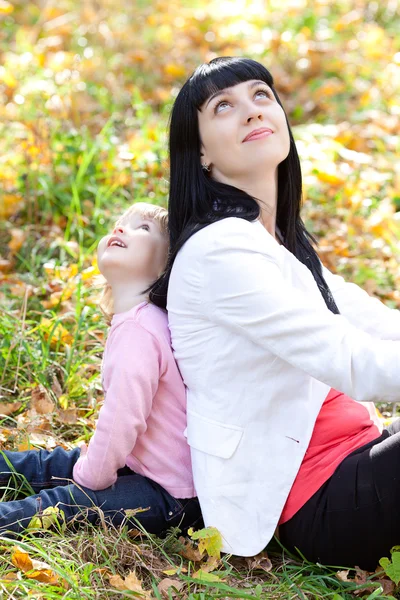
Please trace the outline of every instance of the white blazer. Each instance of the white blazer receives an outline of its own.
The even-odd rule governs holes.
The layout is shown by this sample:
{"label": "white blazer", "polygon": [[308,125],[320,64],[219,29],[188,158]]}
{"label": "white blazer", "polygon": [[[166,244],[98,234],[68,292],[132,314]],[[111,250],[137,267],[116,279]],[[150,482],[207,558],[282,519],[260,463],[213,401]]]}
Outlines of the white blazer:
{"label": "white blazer", "polygon": [[178,254],[173,267],[169,286],[167,306],[174,353],[187,388],[187,438],[191,448],[194,480],[206,526],[216,526],[224,538],[224,551],[244,556],[254,555],[263,549],[271,539],[309,443],[315,422],[323,402],[332,386],[359,401],[400,401],[400,312],[388,308],[359,288],[324,269],[324,275],[341,312],[338,316],[329,311],[310,271],[268,233],[259,221],[250,222],[232,217],[207,226],[189,239]]}

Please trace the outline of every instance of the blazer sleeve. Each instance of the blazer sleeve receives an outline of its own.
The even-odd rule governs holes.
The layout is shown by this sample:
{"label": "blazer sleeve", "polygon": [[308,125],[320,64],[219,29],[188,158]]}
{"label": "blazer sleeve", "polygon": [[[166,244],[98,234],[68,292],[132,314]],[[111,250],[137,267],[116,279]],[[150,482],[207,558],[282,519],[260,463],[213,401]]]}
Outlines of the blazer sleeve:
{"label": "blazer sleeve", "polygon": [[375,337],[385,340],[400,340],[400,311],[395,309],[391,309],[378,299],[371,296],[361,288],[355,284],[347,282],[341,276],[333,274],[325,267],[323,267],[323,274],[330,289],[341,314],[347,318],[352,324]]}
{"label": "blazer sleeve", "polygon": [[205,277],[202,308],[205,318],[251,340],[312,377],[342,392],[359,401],[400,401],[400,341],[380,340],[353,325],[342,315],[335,315],[328,310],[318,294],[310,293],[310,286],[316,285],[311,273],[300,262],[301,277],[305,281],[310,278],[306,285],[290,284],[290,274],[283,274],[276,242],[272,237],[255,235],[254,225],[241,219],[226,219],[225,225],[219,229],[211,244],[204,248],[202,259]]}

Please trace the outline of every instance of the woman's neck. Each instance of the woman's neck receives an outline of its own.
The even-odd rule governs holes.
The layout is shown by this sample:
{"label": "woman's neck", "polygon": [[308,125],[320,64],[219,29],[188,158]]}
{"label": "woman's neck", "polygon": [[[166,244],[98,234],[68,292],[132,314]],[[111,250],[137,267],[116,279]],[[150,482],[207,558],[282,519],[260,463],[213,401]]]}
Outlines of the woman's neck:
{"label": "woman's neck", "polygon": [[276,224],[277,202],[278,189],[277,182],[277,169],[276,172],[272,174],[267,173],[262,177],[256,177],[252,180],[248,179],[244,181],[232,184],[238,187],[257,200],[260,207],[260,215],[259,219],[267,231],[275,238]]}

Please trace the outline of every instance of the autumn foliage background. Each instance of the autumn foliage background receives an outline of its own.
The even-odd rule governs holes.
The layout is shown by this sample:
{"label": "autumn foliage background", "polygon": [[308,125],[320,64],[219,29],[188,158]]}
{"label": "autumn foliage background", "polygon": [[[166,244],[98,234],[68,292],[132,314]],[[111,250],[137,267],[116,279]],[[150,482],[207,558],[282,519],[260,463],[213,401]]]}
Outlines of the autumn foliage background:
{"label": "autumn foliage background", "polygon": [[399,1],[335,0],[257,0],[177,2],[133,0],[0,0],[0,395],[0,446],[5,448],[52,447],[59,442],[68,448],[90,437],[102,398],[99,370],[106,329],[97,305],[100,288],[95,258],[96,243],[125,207],[138,199],[166,205],[168,192],[167,121],[173,100],[181,84],[199,63],[220,55],[250,56],[270,68],[293,127],[304,175],[304,215],[308,228],[319,238],[322,261],[391,306],[400,308],[400,14]]}
{"label": "autumn foliage background", "polygon": [[[400,307],[400,0],[196,0],[192,2],[168,0],[0,0],[0,449],[52,448],[59,443],[68,449],[90,438],[103,397],[100,378],[100,366],[107,328],[97,305],[102,285],[95,260],[96,243],[123,210],[134,201],[149,201],[166,206],[168,194],[167,124],[171,106],[181,85],[198,64],[220,55],[246,56],[259,60],[271,70],[293,128],[303,170],[304,220],[318,239],[321,258],[329,268],[344,275],[392,307]],[[173,534],[166,540],[132,540],[126,532],[94,527],[74,536],[62,529],[28,537],[17,547],[0,537],[0,595],[12,598],[112,598],[141,593],[147,598],[183,598],[191,600],[225,598],[327,598],[341,600],[365,597],[377,600],[400,589],[400,551],[385,568],[387,579],[356,570],[355,576],[281,557],[273,566],[267,554],[235,562],[187,541],[180,542]],[[31,492],[22,482],[20,487],[1,488],[0,501]],[[203,543],[204,529],[193,537]],[[387,416],[392,407],[380,406]],[[45,519],[58,521],[51,513]]]}

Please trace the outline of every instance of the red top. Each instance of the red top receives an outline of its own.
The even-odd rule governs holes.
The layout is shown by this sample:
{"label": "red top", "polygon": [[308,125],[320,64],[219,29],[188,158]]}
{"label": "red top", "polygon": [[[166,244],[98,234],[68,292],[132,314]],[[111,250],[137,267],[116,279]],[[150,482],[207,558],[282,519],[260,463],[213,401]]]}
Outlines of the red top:
{"label": "red top", "polygon": [[323,404],[316,421],[310,443],[283,510],[279,523],[282,524],[290,519],[314,494],[329,478],[343,459],[356,449],[380,436],[379,428],[374,424],[366,407],[338,391],[331,389]]}

